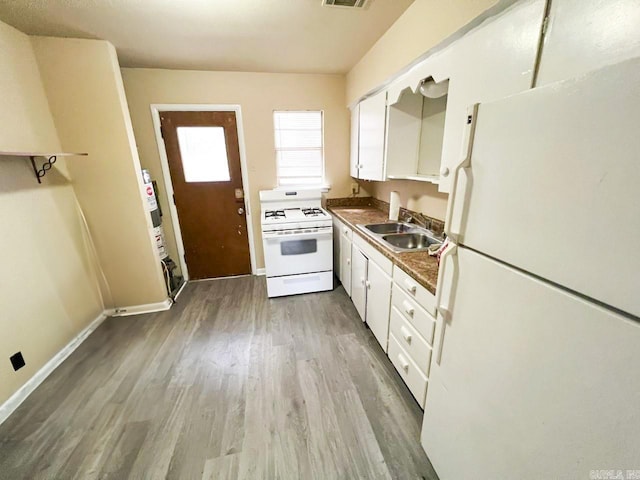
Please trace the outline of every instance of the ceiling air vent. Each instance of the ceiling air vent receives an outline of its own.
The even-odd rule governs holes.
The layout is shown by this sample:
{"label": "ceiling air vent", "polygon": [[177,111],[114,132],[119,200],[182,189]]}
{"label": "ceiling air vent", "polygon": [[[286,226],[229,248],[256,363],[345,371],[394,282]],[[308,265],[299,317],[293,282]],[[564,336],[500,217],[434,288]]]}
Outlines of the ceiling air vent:
{"label": "ceiling air vent", "polygon": [[326,6],[340,7],[357,8],[363,8],[370,0],[323,0],[323,5]]}

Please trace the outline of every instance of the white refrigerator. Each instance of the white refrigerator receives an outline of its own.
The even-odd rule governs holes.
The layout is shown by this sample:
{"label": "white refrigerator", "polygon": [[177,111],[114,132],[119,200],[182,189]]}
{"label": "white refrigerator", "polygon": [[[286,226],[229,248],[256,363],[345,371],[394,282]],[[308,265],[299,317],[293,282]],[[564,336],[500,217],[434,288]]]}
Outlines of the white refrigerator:
{"label": "white refrigerator", "polygon": [[440,267],[437,330],[425,407],[421,442],[441,480],[504,479],[596,479],[605,470],[640,475],[640,59],[633,59],[566,81],[551,84],[479,106],[469,111],[466,147],[450,199],[447,230],[455,244],[444,255]]}

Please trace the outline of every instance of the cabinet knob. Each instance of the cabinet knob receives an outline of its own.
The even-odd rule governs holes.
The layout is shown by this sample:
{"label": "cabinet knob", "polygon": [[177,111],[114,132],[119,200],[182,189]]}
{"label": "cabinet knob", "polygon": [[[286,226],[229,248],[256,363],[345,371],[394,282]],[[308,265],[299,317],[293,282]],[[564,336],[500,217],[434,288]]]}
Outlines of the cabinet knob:
{"label": "cabinet knob", "polygon": [[409,316],[413,317],[414,313],[414,309],[409,303],[405,301],[403,304],[405,311]]}
{"label": "cabinet knob", "polygon": [[401,334],[405,341],[409,344],[411,344],[412,336],[410,332],[403,326],[400,329]]}
{"label": "cabinet knob", "polygon": [[365,284],[367,289],[371,289],[371,283],[368,281],[366,281]]}
{"label": "cabinet knob", "polygon": [[405,372],[408,372],[409,368],[409,365],[408,361],[404,358],[402,354],[399,354],[398,357],[401,367]]}
{"label": "cabinet knob", "polygon": [[446,177],[449,175],[450,171],[448,167],[442,167],[440,171],[441,176]]}
{"label": "cabinet knob", "polygon": [[407,279],[406,278],[404,282],[405,286],[410,293],[415,295],[417,290],[417,285]]}
{"label": "cabinet knob", "polygon": [[348,264],[346,265],[350,265],[351,263],[351,259],[347,259],[346,263]]}

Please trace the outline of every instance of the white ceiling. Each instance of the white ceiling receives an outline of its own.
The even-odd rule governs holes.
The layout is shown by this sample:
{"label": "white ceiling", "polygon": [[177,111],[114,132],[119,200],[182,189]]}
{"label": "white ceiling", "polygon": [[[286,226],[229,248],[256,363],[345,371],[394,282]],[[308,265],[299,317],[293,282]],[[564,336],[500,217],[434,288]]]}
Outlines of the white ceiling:
{"label": "white ceiling", "polygon": [[345,73],[358,61],[414,0],[371,0],[365,10],[322,6],[322,0],[0,0],[0,19],[28,34],[103,39],[111,41],[117,49],[121,65],[132,67],[278,72]]}

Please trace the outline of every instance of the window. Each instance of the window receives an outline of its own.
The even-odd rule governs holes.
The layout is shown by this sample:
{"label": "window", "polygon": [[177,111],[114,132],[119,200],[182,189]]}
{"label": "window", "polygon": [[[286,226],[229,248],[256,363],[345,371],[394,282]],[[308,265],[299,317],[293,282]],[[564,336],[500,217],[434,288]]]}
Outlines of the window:
{"label": "window", "polygon": [[219,182],[230,181],[229,167],[225,136],[223,127],[177,127],[177,134],[184,175],[186,182]]}
{"label": "window", "polygon": [[278,186],[321,186],[324,182],[323,125],[323,111],[274,111],[274,118],[276,156],[277,168]]}

